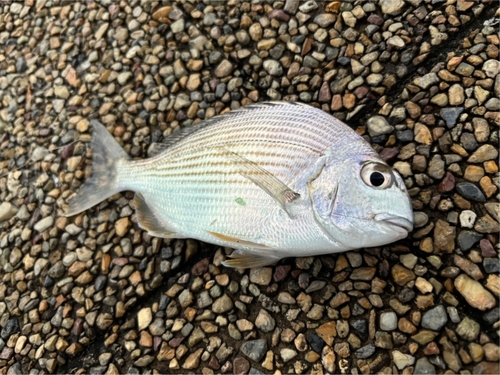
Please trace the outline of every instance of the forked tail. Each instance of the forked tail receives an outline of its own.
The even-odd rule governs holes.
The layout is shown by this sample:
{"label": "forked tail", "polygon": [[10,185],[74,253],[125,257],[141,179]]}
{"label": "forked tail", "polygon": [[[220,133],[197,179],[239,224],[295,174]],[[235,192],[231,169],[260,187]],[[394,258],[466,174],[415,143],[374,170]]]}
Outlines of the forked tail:
{"label": "forked tail", "polygon": [[122,161],[130,159],[129,155],[125,152],[103,125],[98,120],[91,120],[91,124],[93,128],[93,133],[91,142],[92,154],[92,175],[84,184],[70,202],[67,210],[63,216],[71,216],[79,213],[99,203],[124,189],[119,186],[117,164]]}

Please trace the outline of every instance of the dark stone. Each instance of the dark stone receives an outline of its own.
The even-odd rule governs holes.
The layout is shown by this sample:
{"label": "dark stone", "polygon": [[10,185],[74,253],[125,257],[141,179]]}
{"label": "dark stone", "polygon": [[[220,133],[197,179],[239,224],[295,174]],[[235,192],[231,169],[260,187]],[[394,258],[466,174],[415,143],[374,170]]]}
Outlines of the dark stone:
{"label": "dark stone", "polygon": [[429,358],[429,362],[434,365],[444,370],[446,369],[446,364],[441,356],[437,355],[435,356],[430,356]]}
{"label": "dark stone", "polygon": [[27,68],[26,60],[24,56],[20,56],[16,61],[16,72],[19,73],[23,73]]}
{"label": "dark stone", "polygon": [[258,362],[262,359],[267,351],[267,343],[266,339],[258,339],[256,340],[251,340],[243,343],[240,348],[241,352],[253,361]]}
{"label": "dark stone", "polygon": [[54,283],[53,279],[48,275],[46,275],[43,282],[43,286],[45,287],[49,287],[53,285]]}
{"label": "dark stone", "polygon": [[440,137],[438,141],[439,147],[443,153],[449,153],[451,150],[451,146],[453,145],[453,141],[450,132],[446,132]]}
{"label": "dark stone", "polygon": [[437,190],[441,193],[449,192],[453,190],[455,186],[455,178],[451,172],[447,171],[443,179],[438,185]]}
{"label": "dark stone", "polygon": [[223,55],[221,52],[217,51],[212,51],[209,56],[209,62],[211,65],[219,63],[221,60],[222,62]]}
{"label": "dark stone", "polygon": [[302,45],[303,42],[304,44],[305,36],[301,34],[299,34],[292,37],[292,42],[297,45]]}
{"label": "dark stone", "polygon": [[336,80],[330,83],[330,88],[333,95],[338,94],[343,92],[351,80],[351,76],[348,76],[341,79]]}
{"label": "dark stone", "polygon": [[483,235],[471,230],[464,230],[462,231],[461,231],[458,237],[458,244],[460,248],[462,251],[466,251],[470,249],[475,244],[480,241],[483,237]]}
{"label": "dark stone", "polygon": [[107,366],[94,366],[96,367],[92,367],[89,369],[89,373],[92,374],[100,375],[105,373],[107,368]]}
{"label": "dark stone", "polygon": [[208,258],[204,258],[193,266],[191,272],[192,274],[196,276],[200,276],[207,272],[209,267],[209,260]]}
{"label": "dark stone", "polygon": [[350,60],[352,60],[348,57],[342,56],[344,57],[341,57],[337,59],[337,63],[341,65],[346,66],[350,64]]}
{"label": "dark stone", "polygon": [[496,252],[491,243],[488,239],[483,239],[480,241],[481,255],[484,257],[490,258],[496,256]]}
{"label": "dark stone", "polygon": [[461,145],[468,151],[472,151],[475,150],[478,146],[478,144],[473,134],[468,132],[463,132],[460,138]]}
{"label": "dark stone", "polygon": [[3,328],[0,333],[0,337],[5,340],[7,340],[11,335],[16,333],[20,331],[19,323],[18,322],[17,318],[11,318],[6,322],[4,327]]}
{"label": "dark stone", "polygon": [[449,129],[455,127],[457,119],[463,111],[465,109],[462,107],[444,107],[446,108],[442,108],[440,113],[441,117],[445,120],[446,124]]}
{"label": "dark stone", "polygon": [[496,258],[485,258],[483,261],[483,266],[485,270],[488,274],[496,273],[500,273],[500,259]]}
{"label": "dark stone", "polygon": [[74,323],[71,331],[73,335],[78,336],[83,332],[84,324],[84,320],[80,318],[77,318]]}
{"label": "dark stone", "polygon": [[364,341],[367,339],[368,329],[368,325],[366,320],[364,319],[361,319],[351,322],[351,325],[355,331],[359,334],[361,340]]}
{"label": "dark stone", "polygon": [[215,370],[219,370],[220,368],[221,367],[219,362],[215,356],[212,356],[208,364],[209,367]]}
{"label": "dark stone", "polygon": [[376,348],[373,344],[369,344],[367,345],[362,347],[355,351],[355,356],[359,359],[366,359],[370,357],[375,353],[376,349]]}
{"label": "dark stone", "polygon": [[236,357],[233,362],[233,373],[236,374],[245,374],[249,371],[250,367],[250,365],[249,361],[242,357]]}
{"label": "dark stone", "polygon": [[408,130],[401,131],[397,131],[396,134],[396,138],[400,141],[405,142],[409,142],[413,141],[413,136],[414,134],[412,130],[408,129]]}
{"label": "dark stone", "polygon": [[495,323],[500,320],[500,307],[497,307],[482,315],[483,320],[490,325]]}
{"label": "dark stone", "polygon": [[359,304],[355,304],[352,310],[352,315],[355,316],[359,316],[365,313],[365,311]]}
{"label": "dark stone", "polygon": [[7,374],[10,375],[22,375],[23,373],[23,371],[21,367],[21,363],[20,362],[16,362],[8,369]]}
{"label": "dark stone", "polygon": [[291,269],[291,265],[279,265],[281,266],[277,266],[274,273],[273,278],[275,282],[279,282],[285,279],[288,275]]}
{"label": "dark stone", "polygon": [[381,26],[384,22],[383,18],[380,16],[374,13],[372,13],[367,19],[367,21],[371,24],[378,25],[376,26]]}
{"label": "dark stone", "polygon": [[104,289],[105,286],[107,281],[107,277],[104,275],[100,275],[96,278],[95,283],[95,291],[98,292]]}
{"label": "dark stone", "polygon": [[276,19],[280,21],[287,22],[289,21],[290,17],[290,16],[280,9],[275,9],[268,14],[269,19]]}
{"label": "dark stone", "polygon": [[161,251],[160,256],[161,254],[161,259],[168,259],[172,257],[173,255],[173,249],[170,247],[163,247],[162,249],[161,247]]}
{"label": "dark stone", "polygon": [[421,324],[422,327],[431,330],[438,331],[448,322],[448,317],[445,309],[443,305],[439,305],[425,312],[422,317]]}
{"label": "dark stone", "polygon": [[456,189],[460,195],[462,195],[464,198],[478,202],[485,202],[486,200],[484,195],[480,189],[475,185],[473,183],[467,182],[463,182],[456,185]]}
{"label": "dark stone", "polygon": [[401,57],[401,63],[402,63],[406,66],[410,65],[411,62],[416,55],[417,52],[416,49],[412,49],[402,52]]}
{"label": "dark stone", "polygon": [[224,83],[219,83],[216,88],[215,92],[215,96],[218,98],[220,98],[225,94],[226,90],[226,84]]}
{"label": "dark stone", "polygon": [[436,374],[436,372],[435,367],[431,364],[427,358],[428,357],[422,357],[417,360],[416,363],[415,367],[414,374]]}
{"label": "dark stone", "polygon": [[373,143],[380,144],[384,144],[386,143],[388,139],[388,135],[384,134],[382,135],[371,138],[371,140]]}
{"label": "dark stone", "polygon": [[318,353],[321,353],[323,348],[325,345],[325,341],[320,337],[314,333],[310,332],[309,332],[306,337],[307,340],[312,349],[313,350]]}
{"label": "dark stone", "polygon": [[130,375],[139,375],[140,373],[140,371],[136,368],[132,366],[129,369],[128,367],[127,373]]}
{"label": "dark stone", "polygon": [[37,308],[40,302],[41,301],[37,298],[35,299],[33,299],[24,306],[23,311],[29,311],[35,308]]}
{"label": "dark stone", "polygon": [[304,57],[303,64],[304,66],[312,69],[316,69],[320,67],[320,62],[311,56],[309,55],[308,55]]}
{"label": "dark stone", "polygon": [[248,375],[264,375],[264,373],[257,369],[252,367],[248,373]]}
{"label": "dark stone", "polygon": [[415,297],[415,292],[414,290],[407,287],[404,287],[400,292],[398,295],[398,299],[399,299],[401,303],[406,303],[412,301]]}
{"label": "dark stone", "polygon": [[270,54],[273,59],[278,60],[281,58],[286,48],[284,44],[278,44],[270,50]]}
{"label": "dark stone", "polygon": [[337,48],[327,47],[325,51],[327,61],[331,61],[336,58],[337,58],[339,53],[339,49]]}
{"label": "dark stone", "polygon": [[394,147],[390,148],[385,148],[380,152],[380,156],[384,161],[389,162],[393,160],[399,153],[399,149],[397,147]]}

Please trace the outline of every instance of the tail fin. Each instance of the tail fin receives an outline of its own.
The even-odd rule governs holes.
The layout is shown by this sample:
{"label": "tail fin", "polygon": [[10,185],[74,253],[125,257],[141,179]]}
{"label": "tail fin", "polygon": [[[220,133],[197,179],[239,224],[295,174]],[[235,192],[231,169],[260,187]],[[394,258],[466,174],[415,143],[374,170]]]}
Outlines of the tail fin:
{"label": "tail fin", "polygon": [[92,175],[79,190],[76,196],[69,202],[69,207],[63,216],[72,216],[88,209],[122,190],[118,184],[117,179],[117,162],[130,159],[129,155],[125,152],[103,125],[98,120],[92,120],[93,133],[91,142],[92,154]]}

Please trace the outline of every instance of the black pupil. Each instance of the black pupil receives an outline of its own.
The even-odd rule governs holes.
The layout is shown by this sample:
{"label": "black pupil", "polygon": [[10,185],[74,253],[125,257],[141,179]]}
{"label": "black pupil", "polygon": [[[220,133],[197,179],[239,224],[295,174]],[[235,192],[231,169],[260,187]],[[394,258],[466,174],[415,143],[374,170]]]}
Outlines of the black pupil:
{"label": "black pupil", "polygon": [[383,175],[379,172],[373,172],[370,176],[370,181],[373,186],[378,187],[382,185],[384,183],[385,179]]}

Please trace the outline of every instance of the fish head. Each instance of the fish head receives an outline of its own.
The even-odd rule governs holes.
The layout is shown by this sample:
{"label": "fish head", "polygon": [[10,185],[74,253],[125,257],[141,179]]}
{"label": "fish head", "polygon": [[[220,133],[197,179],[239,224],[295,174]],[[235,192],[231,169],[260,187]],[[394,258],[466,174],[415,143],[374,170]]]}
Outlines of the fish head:
{"label": "fish head", "polygon": [[406,237],[413,228],[413,213],[410,199],[404,182],[399,174],[391,168],[374,153],[371,152],[367,155],[352,154],[341,159],[334,157],[330,158],[319,175],[309,186],[309,193],[316,221],[326,235],[347,249],[378,246],[390,243]]}

